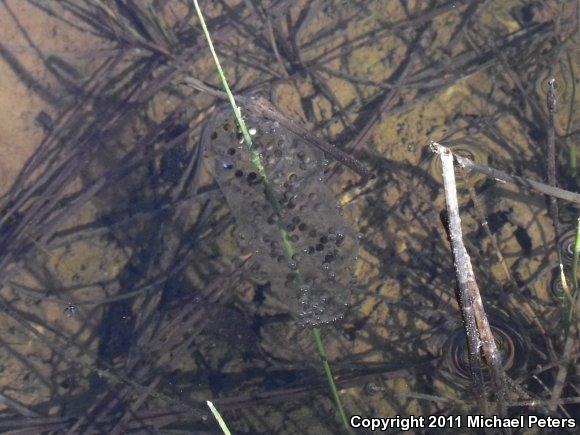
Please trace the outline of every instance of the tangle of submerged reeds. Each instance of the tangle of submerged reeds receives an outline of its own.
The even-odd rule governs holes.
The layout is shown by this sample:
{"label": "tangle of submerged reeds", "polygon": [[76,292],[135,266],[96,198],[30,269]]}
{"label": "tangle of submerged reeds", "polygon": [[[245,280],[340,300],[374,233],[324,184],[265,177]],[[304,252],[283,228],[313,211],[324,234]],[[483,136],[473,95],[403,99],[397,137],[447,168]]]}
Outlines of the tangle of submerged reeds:
{"label": "tangle of submerged reeds", "polygon": [[[508,412],[572,413],[579,402],[573,383],[578,358],[574,306],[579,195],[574,167],[576,82],[570,38],[576,14],[554,11],[547,2],[523,1],[503,15],[504,27],[492,18],[503,1],[382,2],[327,0],[304,2],[274,0],[266,2],[209,1],[206,16],[222,64],[234,65],[227,79],[244,95],[270,93],[269,99],[234,96],[250,120],[266,117],[368,180],[371,166],[377,179],[361,187],[331,161],[324,175],[337,177],[338,201],[363,236],[357,269],[359,285],[345,320],[324,332],[325,345],[344,350],[332,363],[336,387],[348,391],[348,410],[384,416],[412,410],[450,414],[484,411],[481,401],[469,399],[474,387],[459,380],[450,359],[468,354],[461,331],[454,294],[453,264],[439,224],[440,179],[424,169],[427,155],[418,146],[443,130],[442,144],[465,144],[466,155],[476,154],[472,144],[485,148],[483,160],[453,154],[460,166],[479,173],[477,186],[458,186],[465,244],[495,333],[495,304],[505,309],[508,322],[526,343],[521,371],[508,371]],[[328,396],[329,381],[316,370],[321,354],[304,355],[316,338],[250,279],[250,262],[239,260],[230,266],[223,249],[236,215],[221,200],[217,185],[202,175],[201,127],[219,99],[228,100],[226,92],[206,83],[207,41],[191,25],[198,22],[193,2],[115,0],[1,2],[0,8],[29,42],[37,37],[20,14],[20,2],[69,28],[99,38],[78,53],[2,41],[0,58],[29,90],[52,107],[42,119],[45,137],[0,201],[0,268],[2,327],[2,364],[30,381],[29,388],[2,384],[0,430],[112,433],[211,429],[215,424],[205,403],[211,396],[232,427],[261,433],[304,432],[314,425],[336,433],[335,420],[315,397]],[[563,266],[569,292],[555,301],[545,283],[554,267],[554,244],[543,195],[558,197]],[[557,187],[544,180],[546,132],[546,78],[557,78],[558,110],[554,131]],[[37,55],[60,87],[48,86],[20,55],[29,52]],[[560,165],[565,149],[570,148],[570,165]],[[483,375],[482,389],[489,394],[489,380]],[[86,76],[72,68],[78,60]],[[347,152],[354,149],[364,166]],[[81,252],[92,255],[80,264]]]}

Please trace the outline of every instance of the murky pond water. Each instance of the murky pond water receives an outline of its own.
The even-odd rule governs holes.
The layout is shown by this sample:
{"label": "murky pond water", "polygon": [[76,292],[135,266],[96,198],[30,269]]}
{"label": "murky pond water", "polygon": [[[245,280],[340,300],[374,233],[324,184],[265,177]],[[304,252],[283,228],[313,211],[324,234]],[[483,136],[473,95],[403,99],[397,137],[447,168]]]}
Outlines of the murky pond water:
{"label": "murky pond water", "polygon": [[[460,416],[459,420],[440,420],[444,431],[472,432],[466,417],[486,413],[476,396],[450,246],[440,213],[446,209],[440,160],[428,149],[432,140],[481,165],[547,184],[551,121],[547,104],[548,79],[555,78],[557,103],[553,121],[558,209],[556,217],[547,197],[533,189],[455,167],[464,239],[505,374],[505,417],[552,417],[569,426],[578,415],[578,347],[573,264],[579,212],[577,150],[576,3],[569,1],[436,1],[430,2],[333,0],[200,2],[217,51],[254,141],[251,153],[226,101],[192,1],[6,0],[0,7],[0,138],[0,431],[20,433],[220,433],[220,429],[205,401],[213,402],[234,434],[347,433],[336,406],[338,396],[348,420],[355,415],[372,418]],[[481,358],[487,414],[495,414],[500,395],[492,388],[485,355]],[[538,433],[536,426],[517,429],[517,433]],[[428,419],[415,433],[431,432]],[[330,371],[337,393],[329,388]]]}

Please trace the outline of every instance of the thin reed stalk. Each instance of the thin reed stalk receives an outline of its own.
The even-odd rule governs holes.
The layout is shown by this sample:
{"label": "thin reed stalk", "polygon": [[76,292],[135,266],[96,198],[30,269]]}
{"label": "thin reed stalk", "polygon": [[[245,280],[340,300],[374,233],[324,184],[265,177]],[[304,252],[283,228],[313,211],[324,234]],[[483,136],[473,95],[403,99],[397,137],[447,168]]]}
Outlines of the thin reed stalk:
{"label": "thin reed stalk", "polygon": [[[577,284],[578,261],[580,254],[580,219],[579,217],[574,247],[574,252],[572,268],[572,279],[574,294],[570,302],[570,308],[568,316],[569,324],[566,334],[566,339],[564,343],[564,349],[562,355],[562,360],[568,360],[570,356],[573,352],[577,341],[576,335],[579,329],[577,313],[578,305],[580,305],[580,295]],[[565,382],[568,374],[569,363],[559,366],[548,407],[549,411],[554,411],[557,407],[561,405],[559,401],[565,386]],[[576,320],[573,319],[576,314]]]}
{"label": "thin reed stalk", "polygon": [[517,185],[526,189],[557,198],[573,203],[580,204],[580,194],[575,192],[570,191],[555,187],[512,174],[487,166],[480,164],[457,154],[452,155],[458,163],[468,172],[476,172],[484,175],[488,178]]}
{"label": "thin reed stalk", "polygon": [[[548,111],[547,140],[547,172],[548,184],[552,187],[556,187],[556,163],[555,140],[555,119],[554,119],[556,108],[556,80],[552,77],[548,82],[548,89],[546,103]],[[556,242],[558,243],[560,238],[559,217],[558,206],[556,198],[553,196],[548,196],[550,211],[554,228]],[[560,252],[558,250],[559,261],[562,263]]]}
{"label": "thin reed stalk", "polygon": [[[198,16],[221,81],[243,136],[244,142],[250,155],[250,159],[256,168],[264,183],[266,194],[275,212],[279,212],[279,205],[274,197],[272,189],[268,181],[266,172],[259,155],[253,148],[252,140],[241,113],[241,109],[237,105],[228,83],[213,45],[210,34],[197,0],[193,0],[196,11]],[[312,327],[313,336],[331,392],[332,397],[339,413],[341,421],[347,431],[351,431],[347,419],[333,376],[318,328]],[[286,256],[291,260],[294,252],[287,233],[279,223],[278,227]],[[299,271],[294,272],[299,275]]]}
{"label": "thin reed stalk", "polygon": [[[546,104],[548,111],[547,138],[547,169],[548,183],[555,188],[556,184],[556,173],[555,134],[555,122],[554,118],[556,109],[556,80],[552,77],[548,82],[548,90],[546,100]],[[564,365],[559,367],[548,408],[551,412],[557,408],[560,397],[563,391],[568,372],[568,366]],[[553,221],[556,242],[558,243],[560,239],[559,221],[558,214],[558,205],[555,197],[549,196],[550,213]],[[574,347],[576,326],[576,322],[571,322],[570,323],[567,331],[563,354],[564,358],[571,353]],[[568,320],[571,321],[578,301],[578,292],[576,291],[576,301],[572,296],[568,294],[570,301],[570,307]],[[563,272],[562,257],[560,250],[557,251],[563,282],[566,289],[565,276]],[[572,266],[573,271],[572,282],[573,289],[576,290],[577,279],[575,274],[577,266],[574,262]],[[578,248],[578,238],[577,236],[574,249]],[[573,257],[578,257],[575,252]]]}

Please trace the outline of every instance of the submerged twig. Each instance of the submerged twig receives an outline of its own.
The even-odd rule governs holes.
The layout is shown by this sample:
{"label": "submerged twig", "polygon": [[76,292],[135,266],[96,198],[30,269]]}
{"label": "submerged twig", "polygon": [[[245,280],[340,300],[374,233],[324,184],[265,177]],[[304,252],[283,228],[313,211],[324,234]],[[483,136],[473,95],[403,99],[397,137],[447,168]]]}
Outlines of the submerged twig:
{"label": "submerged twig", "polygon": [[475,189],[472,185],[469,185],[468,190],[469,190],[469,194],[473,203],[475,211],[487,236],[491,243],[497,258],[503,269],[506,277],[513,288],[516,289],[518,286],[507,265],[500,249],[497,239],[490,229],[482,206],[477,196]]}
{"label": "submerged twig", "polygon": [[[547,136],[547,174],[548,182],[552,187],[556,187],[556,163],[555,140],[555,122],[554,118],[556,107],[556,81],[552,77],[548,82],[548,89],[546,103],[548,111]],[[559,366],[548,407],[550,411],[554,411],[558,407],[558,402],[563,391],[568,372],[568,365]],[[556,199],[550,195],[549,200],[550,213],[553,223],[556,243],[559,243],[560,237],[558,206]],[[569,326],[564,344],[563,357],[564,359],[571,354],[575,346],[575,325],[573,321]],[[562,271],[562,260],[560,250],[557,250],[561,269]],[[571,299],[571,313],[575,308],[574,300]],[[576,277],[573,275],[573,284],[575,284]]]}
{"label": "submerged twig", "polygon": [[529,190],[534,191],[570,202],[580,204],[580,194],[555,187],[550,186],[543,183],[531,180],[487,166],[475,162],[467,158],[453,153],[454,158],[462,167],[468,171],[472,171],[483,174],[489,178],[514,184],[525,188]]}
{"label": "submerged twig", "polygon": [[434,142],[431,145],[433,151],[439,155],[442,161],[442,168],[449,223],[449,229],[454,259],[456,274],[462,302],[469,301],[467,306],[462,305],[461,309],[465,318],[475,317],[477,330],[473,331],[467,328],[468,341],[471,340],[476,343],[480,339],[481,349],[490,370],[492,383],[496,393],[499,415],[506,415],[506,397],[505,376],[500,355],[487,318],[471,264],[470,258],[463,242],[462,232],[458,204],[453,163],[453,153],[447,148]]}
{"label": "submerged twig", "polygon": [[21,415],[28,418],[40,417],[40,415],[24,405],[0,392],[0,402],[8,408],[11,409]]}
{"label": "submerged twig", "polygon": [[[547,139],[547,174],[548,184],[552,187],[556,187],[556,164],[555,141],[555,124],[554,116],[556,108],[556,82],[554,78],[551,78],[548,82],[547,104],[548,114]],[[552,218],[556,242],[558,243],[560,236],[558,210],[558,205],[555,196],[549,196],[550,213]],[[560,256],[559,250],[558,255]]]}
{"label": "submerged twig", "polygon": [[354,157],[313,134],[305,127],[299,123],[286,117],[276,110],[269,102],[262,98],[245,98],[244,101],[249,109],[261,115],[279,122],[283,126],[295,134],[306,140],[309,144],[314,146],[349,168],[361,176],[361,184],[363,184],[374,176],[361,162]]}
{"label": "submerged twig", "polygon": [[[456,295],[460,307],[466,333],[468,356],[470,374],[474,389],[475,397],[479,407],[484,414],[488,414],[488,405],[485,393],[484,380],[483,376],[481,355],[480,351],[481,347],[481,341],[477,331],[477,323],[473,311],[473,305],[470,293],[461,288],[458,281]],[[453,251],[454,262],[457,262],[454,251],[449,222],[449,214],[442,216],[442,223],[444,224],[448,239]]]}
{"label": "submerged twig", "polygon": [[[235,95],[235,100],[241,103],[246,110],[253,112],[270,119],[277,121],[284,127],[293,133],[305,139],[308,144],[318,148],[340,163],[346,166],[362,177],[361,184],[367,181],[373,176],[367,168],[358,160],[349,154],[334,146],[325,140],[320,138],[312,133],[305,127],[297,121],[288,118],[275,109],[269,102],[262,98],[258,97],[254,98]],[[222,99],[229,99],[228,95],[224,92],[211,87],[200,80],[193,77],[185,77],[183,82],[201,91]]]}

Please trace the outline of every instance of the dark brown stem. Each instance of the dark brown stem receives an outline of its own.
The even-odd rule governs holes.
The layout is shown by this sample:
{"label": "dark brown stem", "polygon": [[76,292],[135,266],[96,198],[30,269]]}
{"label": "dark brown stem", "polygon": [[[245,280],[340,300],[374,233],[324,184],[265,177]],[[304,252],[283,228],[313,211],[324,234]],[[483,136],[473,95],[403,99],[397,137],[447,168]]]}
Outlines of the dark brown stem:
{"label": "dark brown stem", "polygon": [[534,191],[570,202],[580,204],[580,194],[544,184],[502,171],[494,168],[479,164],[457,154],[454,154],[454,158],[462,167],[468,171],[472,171],[483,174],[489,178],[514,184],[532,191]]}
{"label": "dark brown stem", "polygon": [[[552,187],[557,187],[556,176],[556,163],[555,140],[555,133],[554,118],[556,107],[556,80],[553,78],[548,81],[547,105],[548,111],[547,142],[547,172],[548,184]],[[553,196],[549,196],[550,212],[553,221],[555,236],[555,240],[559,242],[559,236],[560,232],[559,228],[558,211],[558,206],[556,198]]]}

